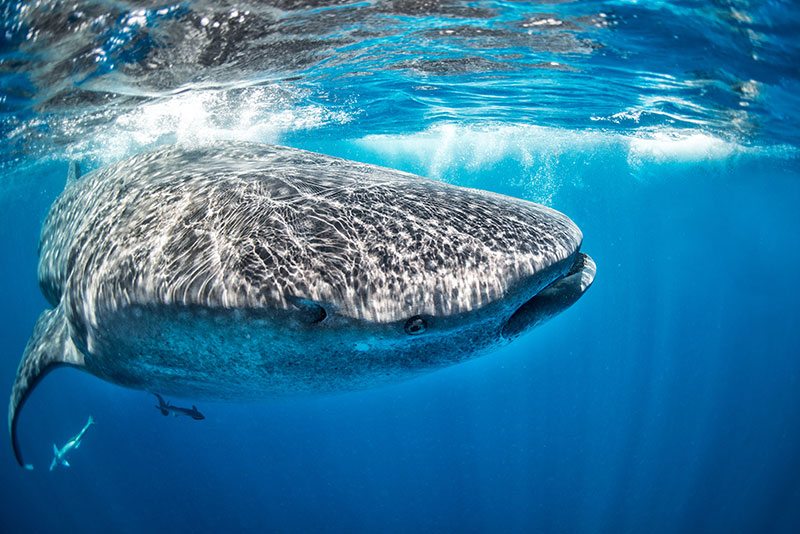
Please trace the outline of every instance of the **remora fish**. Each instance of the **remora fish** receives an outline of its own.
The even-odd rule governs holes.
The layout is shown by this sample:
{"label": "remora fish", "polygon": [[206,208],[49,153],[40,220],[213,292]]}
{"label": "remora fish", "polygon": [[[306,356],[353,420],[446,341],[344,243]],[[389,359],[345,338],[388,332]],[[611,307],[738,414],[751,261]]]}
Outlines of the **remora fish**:
{"label": "remora fish", "polygon": [[201,420],[205,419],[204,415],[193,405],[191,409],[172,405],[169,401],[165,401],[160,395],[156,393],[157,400],[159,401],[159,405],[155,406],[164,416],[168,416],[171,412],[175,416],[187,416],[195,420]]}
{"label": "remora fish", "polygon": [[79,368],[115,384],[162,394],[209,399],[249,399],[291,394],[353,390],[401,380],[474,357],[507,342],[572,305],[594,281],[595,263],[579,251],[583,234],[568,217],[550,208],[502,195],[458,187],[398,171],[289,148],[247,143],[221,143],[205,147],[167,147],[140,154],[80,177],[73,164],[67,186],[52,207],[41,231],[39,274],[40,287],[53,308],[42,313],[20,363],[9,405],[9,428],[17,461],[23,464],[15,430],[19,410],[34,386],[46,373],[61,364]]}

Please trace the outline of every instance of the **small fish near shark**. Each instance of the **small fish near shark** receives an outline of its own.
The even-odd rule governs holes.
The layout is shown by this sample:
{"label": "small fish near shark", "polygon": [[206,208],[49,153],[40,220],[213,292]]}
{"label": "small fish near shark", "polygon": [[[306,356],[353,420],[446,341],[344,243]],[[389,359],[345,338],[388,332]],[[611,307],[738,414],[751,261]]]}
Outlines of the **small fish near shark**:
{"label": "small fish near shark", "polygon": [[172,405],[169,401],[165,401],[159,394],[155,394],[160,404],[154,407],[167,417],[170,413],[174,416],[187,416],[195,420],[202,420],[206,417],[193,405],[191,409],[176,406]]}
{"label": "small fish near shark", "polygon": [[53,444],[53,449],[54,457],[49,468],[52,472],[57,465],[61,465],[65,467],[70,467],[70,464],[66,458],[66,456],[71,450],[79,448],[84,435],[90,426],[96,424],[96,422],[90,415],[86,424],[78,434],[66,442],[64,446],[59,449],[56,444]]}
{"label": "small fish near shark", "polygon": [[400,381],[479,356],[512,340],[573,305],[593,283],[595,263],[581,251],[582,233],[568,217],[547,207],[516,198],[455,186],[394,170],[285,147],[227,141],[200,147],[168,146],[142,153],[81,176],[77,165],[71,166],[67,186],[52,206],[42,228],[38,274],[41,289],[52,307],[42,313],[22,356],[9,404],[9,430],[17,461],[24,466],[16,432],[17,415],[29,394],[46,373],[59,366],[76,367],[114,384],[150,392],[209,400],[238,400],[357,390]]}

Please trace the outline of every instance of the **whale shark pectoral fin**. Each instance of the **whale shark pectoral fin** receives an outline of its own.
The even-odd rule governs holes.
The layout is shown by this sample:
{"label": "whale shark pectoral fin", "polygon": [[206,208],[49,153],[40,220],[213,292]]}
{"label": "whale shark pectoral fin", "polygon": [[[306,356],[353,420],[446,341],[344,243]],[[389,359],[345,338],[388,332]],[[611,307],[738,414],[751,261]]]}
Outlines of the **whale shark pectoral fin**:
{"label": "whale shark pectoral fin", "polygon": [[63,302],[57,308],[43,312],[38,319],[31,337],[24,351],[15,379],[9,404],[8,415],[9,431],[16,459],[21,466],[32,469],[29,465],[23,463],[16,432],[16,427],[20,411],[32,390],[47,373],[59,366],[67,365],[80,368],[84,366],[84,357],[75,346],[70,338],[68,325],[62,308]]}
{"label": "whale shark pectoral fin", "polygon": [[556,280],[520,307],[511,317],[503,328],[502,335],[507,339],[512,339],[554,317],[573,305],[593,283],[596,271],[595,263],[587,254],[578,253],[574,263],[566,275]]}
{"label": "whale shark pectoral fin", "polygon": [[67,179],[66,186],[67,187],[78,180],[81,176],[79,164],[75,161],[70,161]]}

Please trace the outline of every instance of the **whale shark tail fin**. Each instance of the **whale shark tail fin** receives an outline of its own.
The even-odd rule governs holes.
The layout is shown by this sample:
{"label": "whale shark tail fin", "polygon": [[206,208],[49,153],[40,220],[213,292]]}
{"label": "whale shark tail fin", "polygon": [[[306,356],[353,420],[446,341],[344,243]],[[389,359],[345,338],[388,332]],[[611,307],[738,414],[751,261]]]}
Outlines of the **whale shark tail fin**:
{"label": "whale shark tail fin", "polygon": [[77,181],[81,176],[79,164],[75,161],[70,161],[66,185],[67,187],[71,184]]}
{"label": "whale shark tail fin", "polygon": [[65,365],[76,367],[83,367],[84,359],[71,340],[61,303],[57,308],[43,312],[39,318],[21,359],[14,383],[8,409],[8,418],[9,432],[16,459],[20,465],[32,470],[32,465],[23,463],[16,430],[19,413],[30,393],[46,374],[57,367]]}

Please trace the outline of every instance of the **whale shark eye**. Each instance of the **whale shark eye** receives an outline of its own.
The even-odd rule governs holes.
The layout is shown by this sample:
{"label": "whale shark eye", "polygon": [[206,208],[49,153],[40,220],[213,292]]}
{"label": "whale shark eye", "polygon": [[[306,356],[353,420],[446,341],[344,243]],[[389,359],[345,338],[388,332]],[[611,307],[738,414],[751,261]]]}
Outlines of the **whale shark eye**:
{"label": "whale shark eye", "polygon": [[423,318],[417,315],[410,318],[406,321],[404,328],[405,332],[410,335],[418,335],[424,333],[427,327],[426,322]]}
{"label": "whale shark eye", "polygon": [[296,318],[301,322],[308,324],[314,324],[321,323],[327,316],[327,312],[323,306],[313,301],[304,298],[290,297],[288,300],[293,304]]}

